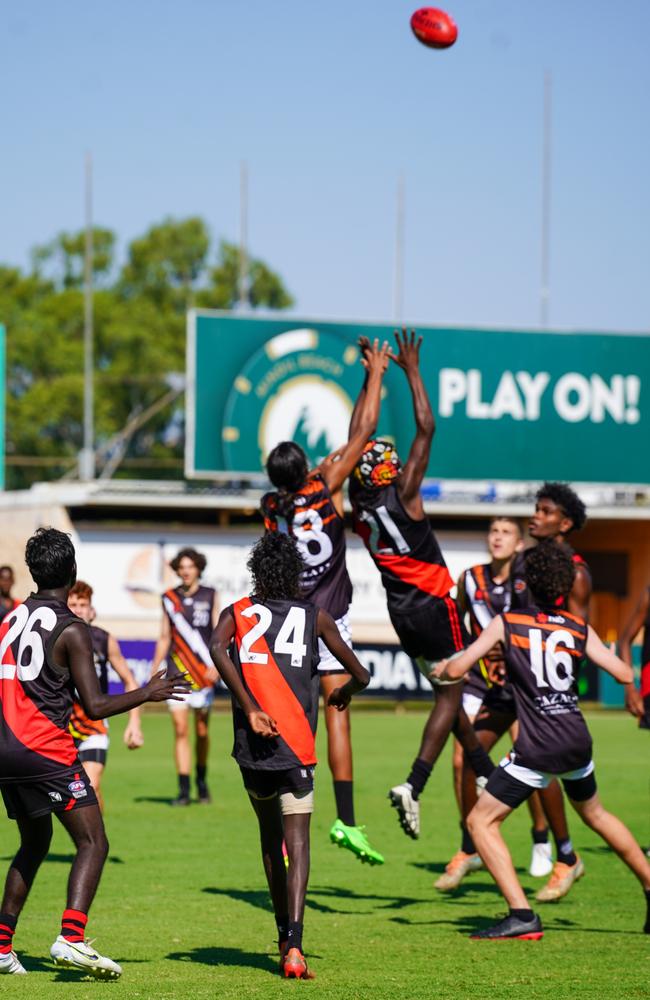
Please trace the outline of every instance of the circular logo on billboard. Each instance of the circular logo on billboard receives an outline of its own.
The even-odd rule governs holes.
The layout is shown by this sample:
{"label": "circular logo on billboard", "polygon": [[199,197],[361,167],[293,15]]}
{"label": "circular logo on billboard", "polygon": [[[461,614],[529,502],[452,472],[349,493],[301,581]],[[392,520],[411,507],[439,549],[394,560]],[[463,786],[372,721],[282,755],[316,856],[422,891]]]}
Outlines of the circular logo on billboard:
{"label": "circular logo on billboard", "polygon": [[303,448],[311,466],[315,466],[326,456],[346,443],[354,402],[363,382],[363,371],[360,365],[358,348],[335,333],[306,328],[283,332],[272,338],[250,358],[235,380],[225,406],[223,437],[224,452],[227,469],[254,472],[262,468],[271,449],[282,440],[293,440]]}

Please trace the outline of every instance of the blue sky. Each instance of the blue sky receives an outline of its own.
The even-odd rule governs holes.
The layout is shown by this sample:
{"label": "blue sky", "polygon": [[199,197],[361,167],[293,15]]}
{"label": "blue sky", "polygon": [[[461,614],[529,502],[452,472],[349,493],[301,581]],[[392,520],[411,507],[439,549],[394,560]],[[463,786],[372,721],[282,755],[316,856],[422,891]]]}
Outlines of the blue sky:
{"label": "blue sky", "polygon": [[648,126],[650,7],[646,0],[450,0],[448,8],[459,24],[459,43],[447,52],[430,52],[415,41],[407,23],[415,4],[401,0],[183,0],[113,0],[109,3],[34,1],[1,5],[0,262],[26,264],[30,247],[83,222],[82,180],[85,149],[95,156],[95,219],[116,230],[123,243],[165,216],[205,216],[215,237],[238,238],[238,164],[246,159],[250,175],[250,247],[282,273],[304,316],[391,320],[396,184],[402,170],[406,185],[405,317],[415,323],[535,327],[539,320],[542,98],[544,70],[552,72],[554,97],[551,325],[560,328],[646,330],[650,325],[650,130]]}

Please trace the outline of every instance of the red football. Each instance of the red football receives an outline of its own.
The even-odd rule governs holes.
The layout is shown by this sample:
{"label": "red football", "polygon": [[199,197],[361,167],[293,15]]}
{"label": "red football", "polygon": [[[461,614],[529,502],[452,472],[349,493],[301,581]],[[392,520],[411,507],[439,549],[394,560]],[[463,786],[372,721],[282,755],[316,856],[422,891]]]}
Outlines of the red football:
{"label": "red football", "polygon": [[439,49],[447,48],[454,44],[458,35],[458,29],[453,19],[445,12],[437,8],[425,7],[417,10],[412,16],[410,23],[413,32],[418,40],[427,47]]}

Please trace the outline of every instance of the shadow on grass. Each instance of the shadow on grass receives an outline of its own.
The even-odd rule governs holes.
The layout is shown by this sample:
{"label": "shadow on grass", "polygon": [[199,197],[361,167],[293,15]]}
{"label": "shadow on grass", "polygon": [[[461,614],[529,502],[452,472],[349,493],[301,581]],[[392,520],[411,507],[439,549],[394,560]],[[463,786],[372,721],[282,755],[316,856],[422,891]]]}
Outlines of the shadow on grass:
{"label": "shadow on grass", "polygon": [[167,955],[167,959],[173,961],[214,966],[224,966],[242,968],[256,968],[277,975],[278,963],[269,956],[264,954],[247,952],[237,948],[207,947],[200,947],[187,951],[173,952]]}
{"label": "shadow on grass", "polygon": [[[353,901],[370,901],[379,904],[371,912],[377,909],[401,909],[411,905],[427,902],[426,898],[390,896],[354,892],[350,888],[332,887],[321,888],[315,887],[309,887],[306,907],[320,913],[349,914],[349,910],[333,906],[314,897],[325,897],[333,900],[342,899]],[[236,888],[204,887],[201,891],[210,894],[221,896],[226,896],[237,901],[247,903],[255,907],[268,911],[271,905],[268,890],[244,890]],[[355,913],[355,917],[369,914]]]}
{"label": "shadow on grass", "polygon": [[80,978],[83,974],[83,970],[64,969],[56,967],[51,959],[40,956],[32,956],[21,951],[20,954],[20,960],[28,973],[35,972],[41,972],[53,974],[53,982],[63,983],[80,982]]}
{"label": "shadow on grass", "polygon": [[[62,863],[71,865],[75,859],[76,855],[71,853],[70,854],[56,853],[47,853],[46,862]],[[125,861],[119,857],[113,856],[109,856],[107,863],[123,865]],[[12,861],[15,855],[0,856],[0,861]]]}
{"label": "shadow on grass", "polygon": [[[165,805],[165,806],[172,807],[172,797],[154,796],[136,796],[133,800],[134,803],[145,803]],[[173,808],[180,808],[178,809],[189,808],[186,806],[182,806]]]}

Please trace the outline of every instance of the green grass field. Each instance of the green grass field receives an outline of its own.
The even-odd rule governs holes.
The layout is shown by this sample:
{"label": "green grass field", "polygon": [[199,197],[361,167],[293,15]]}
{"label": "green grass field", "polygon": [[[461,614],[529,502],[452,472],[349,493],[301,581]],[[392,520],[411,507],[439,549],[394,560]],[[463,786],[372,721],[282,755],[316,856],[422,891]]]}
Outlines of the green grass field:
{"label": "green grass field", "polygon": [[[50,857],[42,868],[17,930],[16,948],[31,976],[2,978],[2,994],[82,1000],[109,992],[125,998],[280,997],[293,990],[317,993],[324,998],[505,998],[647,997],[650,989],[650,937],[643,935],[644,901],[635,879],[592,833],[572,819],[573,840],[584,859],[588,873],[565,901],[540,907],[547,936],[540,942],[475,943],[468,940],[467,933],[504,911],[504,905],[486,872],[471,875],[454,895],[440,895],[431,885],[458,844],[458,820],[451,790],[449,747],[439,763],[422,800],[422,838],[415,843],[404,836],[386,799],[387,787],[406,776],[425,717],[422,713],[356,712],[354,722],[358,822],[366,822],[372,843],[385,852],[387,863],[379,869],[362,866],[351,854],[330,845],[327,834],[335,815],[323,733],[318,737],[322,763],[317,772],[317,804],[312,827],[312,867],[306,914],[305,948],[318,979],[312,983],[282,982],[276,974],[275,928],[260,864],[255,821],[230,752],[231,718],[222,712],[213,717],[211,771],[214,805],[173,811],[167,803],[174,790],[170,721],[162,714],[145,715],[145,748],[129,754],[120,743],[122,722],[116,722],[105,787],[110,856],[88,924],[100,950],[124,964],[124,975],[117,984],[85,983],[75,973],[57,971],[49,965],[49,947],[58,931],[72,849],[58,823]],[[637,731],[629,717],[613,713],[590,715],[600,789],[605,804],[623,818],[643,844],[650,842],[649,734]],[[529,857],[528,815],[522,808],[505,827],[518,868],[524,873]],[[1,859],[6,866],[17,843],[13,823],[3,821]],[[531,891],[540,884],[523,873],[524,886]]]}

